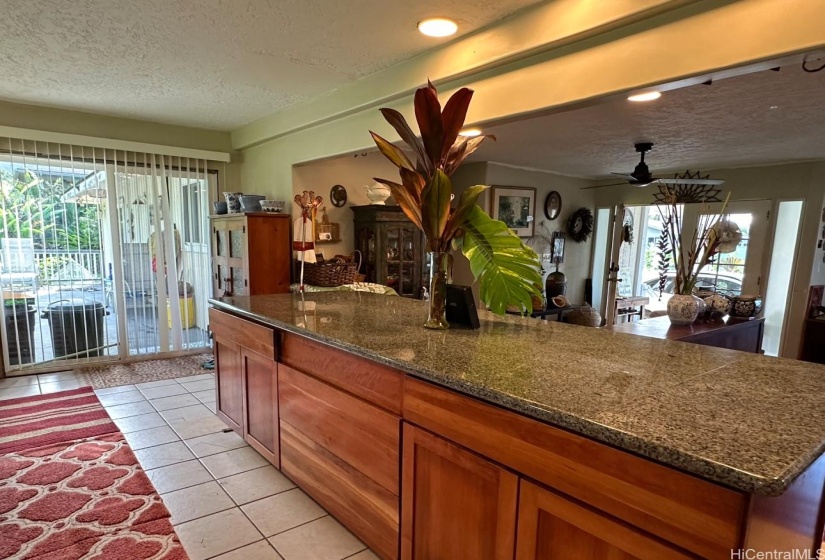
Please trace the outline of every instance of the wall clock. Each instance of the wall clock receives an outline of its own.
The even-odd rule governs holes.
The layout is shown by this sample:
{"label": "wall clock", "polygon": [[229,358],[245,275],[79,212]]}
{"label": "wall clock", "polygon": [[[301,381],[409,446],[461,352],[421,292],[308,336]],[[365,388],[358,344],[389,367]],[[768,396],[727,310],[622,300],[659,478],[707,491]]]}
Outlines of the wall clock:
{"label": "wall clock", "polygon": [[586,241],[592,232],[593,228],[593,214],[588,208],[582,207],[575,211],[569,218],[567,226],[569,236],[575,243],[581,243]]}
{"label": "wall clock", "polygon": [[342,207],[346,204],[347,200],[347,193],[345,188],[341,185],[336,185],[332,186],[330,193],[330,202],[336,207]]}
{"label": "wall clock", "polygon": [[552,191],[546,196],[544,210],[547,220],[555,220],[560,213],[562,206],[562,200],[560,194],[556,191]]}

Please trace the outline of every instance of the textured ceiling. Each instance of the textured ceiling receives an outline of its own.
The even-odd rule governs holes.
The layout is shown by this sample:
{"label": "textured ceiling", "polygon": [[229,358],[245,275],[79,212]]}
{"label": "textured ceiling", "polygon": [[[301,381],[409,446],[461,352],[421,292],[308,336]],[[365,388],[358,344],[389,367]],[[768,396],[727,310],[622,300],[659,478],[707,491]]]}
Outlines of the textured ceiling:
{"label": "textured ceiling", "polygon": [[486,143],[470,159],[477,161],[487,160],[547,170],[563,174],[591,178],[605,177],[612,172],[631,172],[639,159],[633,144],[642,141],[654,142],[655,146],[645,159],[652,170],[690,170],[746,166],[825,158],[825,71],[807,74],[797,65],[783,67],[780,72],[764,71],[716,81],[711,86],[701,85],[668,91],[658,100],[647,103],[631,103],[622,98],[579,109],[537,118],[485,128],[485,132],[495,134],[499,141]]}
{"label": "textured ceiling", "polygon": [[169,123],[227,130],[331,90],[444,43],[445,39],[426,38],[416,31],[416,22],[439,14],[457,19],[462,35],[487,25],[537,0],[424,0],[408,1],[366,0],[72,0],[4,0],[0,20],[0,99]]}

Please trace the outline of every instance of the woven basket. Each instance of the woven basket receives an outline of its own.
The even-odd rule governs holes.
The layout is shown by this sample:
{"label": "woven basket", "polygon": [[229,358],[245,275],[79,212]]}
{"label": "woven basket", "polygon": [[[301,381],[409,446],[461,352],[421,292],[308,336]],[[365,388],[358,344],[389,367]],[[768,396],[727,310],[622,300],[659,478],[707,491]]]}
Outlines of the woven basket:
{"label": "woven basket", "polygon": [[596,310],[589,306],[585,306],[580,309],[571,310],[565,317],[569,323],[581,326],[598,327],[601,325],[602,317]]}
{"label": "woven basket", "polygon": [[327,262],[322,264],[314,263],[304,263],[304,283],[315,286],[324,287],[336,287],[355,282],[361,265],[361,254],[357,250],[351,257],[336,257]]}

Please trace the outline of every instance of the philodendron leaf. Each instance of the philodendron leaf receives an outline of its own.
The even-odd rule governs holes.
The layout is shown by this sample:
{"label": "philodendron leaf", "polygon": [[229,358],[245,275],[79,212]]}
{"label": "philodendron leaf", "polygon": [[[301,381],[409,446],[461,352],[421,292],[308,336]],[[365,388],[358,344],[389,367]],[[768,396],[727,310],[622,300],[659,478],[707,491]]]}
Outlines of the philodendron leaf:
{"label": "philodendron leaf", "polygon": [[470,262],[471,270],[480,286],[480,299],[489,309],[498,314],[503,314],[510,305],[528,313],[532,312],[532,295],[540,295],[541,276],[539,272],[540,265],[537,254],[511,232],[504,223],[490,218],[479,206],[474,206],[461,226],[464,232],[460,248]]}
{"label": "philodendron leaf", "polygon": [[432,251],[446,250],[446,247],[440,247],[449,216],[452,193],[452,184],[448,176],[442,170],[437,169],[432,177],[425,187],[421,195],[422,219],[425,235]]}

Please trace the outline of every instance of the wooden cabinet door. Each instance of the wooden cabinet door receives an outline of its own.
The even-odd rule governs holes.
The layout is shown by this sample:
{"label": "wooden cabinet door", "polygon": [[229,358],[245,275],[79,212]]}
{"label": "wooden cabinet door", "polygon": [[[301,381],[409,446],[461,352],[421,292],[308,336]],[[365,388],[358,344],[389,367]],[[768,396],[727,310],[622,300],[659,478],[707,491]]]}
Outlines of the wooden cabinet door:
{"label": "wooden cabinet door", "polygon": [[213,283],[215,297],[237,295],[248,295],[247,251],[246,228],[246,221],[244,217],[221,218],[213,219],[212,232]]}
{"label": "wooden cabinet door", "polygon": [[216,384],[216,414],[238,433],[243,435],[244,403],[243,389],[244,391],[242,353],[241,347],[237,344],[215,336],[213,342],[213,350],[215,358]]}
{"label": "wooden cabinet door", "polygon": [[579,560],[629,560],[640,559],[661,560],[694,558],[689,555],[665,544],[661,541],[609,516],[554,492],[522,479],[520,485],[516,560],[542,560],[575,558]]}
{"label": "wooden cabinet door", "polygon": [[243,366],[245,385],[245,409],[244,436],[245,440],[275,466],[279,467],[278,397],[277,380],[277,365],[274,360],[244,349],[241,354]]}
{"label": "wooden cabinet door", "polygon": [[402,523],[401,560],[513,560],[514,548],[518,480],[516,475],[481,457],[424,430],[405,423],[403,433],[402,496]]}

